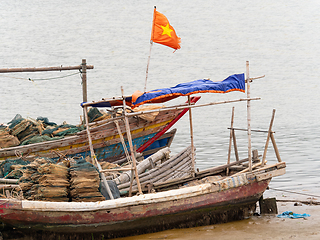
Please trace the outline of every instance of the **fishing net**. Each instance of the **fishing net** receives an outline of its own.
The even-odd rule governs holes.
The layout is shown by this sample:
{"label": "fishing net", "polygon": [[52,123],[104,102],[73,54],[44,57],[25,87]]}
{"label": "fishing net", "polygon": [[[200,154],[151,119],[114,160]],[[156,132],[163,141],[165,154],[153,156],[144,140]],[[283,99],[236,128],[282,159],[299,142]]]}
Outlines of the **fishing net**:
{"label": "fishing net", "polygon": [[[22,175],[22,171],[20,170],[19,169],[24,166],[28,165],[31,162],[24,160],[23,161],[20,157],[19,159],[12,159],[8,160],[8,159],[0,163],[0,177],[2,178],[15,179],[19,179]],[[13,173],[11,172],[14,171]]]}
{"label": "fishing net", "polygon": [[[21,145],[25,145],[42,142],[56,140],[64,138],[66,136],[70,136],[84,130],[86,128],[83,124],[76,126],[65,123],[58,125],[54,122],[50,122],[47,117],[38,117],[36,120],[31,118],[24,118],[18,113],[8,124],[8,126],[0,125],[0,148],[6,148]],[[96,108],[90,108],[88,114],[88,118],[89,122],[98,121],[106,119],[111,118],[111,114],[100,111]]]}
{"label": "fishing net", "polygon": [[90,109],[88,113],[88,120],[89,122],[93,122],[96,119],[104,115],[98,110],[98,108],[93,107],[91,108]]}
{"label": "fishing net", "polygon": [[16,136],[10,135],[10,132],[8,127],[1,125],[0,128],[0,148],[3,148],[12,147],[16,146],[20,144],[20,142]]}
{"label": "fishing net", "polygon": [[105,197],[100,193],[99,189],[100,181],[100,177],[97,168],[90,163],[85,161],[85,159],[80,159],[70,163],[70,193],[71,201],[79,202],[84,201],[84,202],[101,201],[105,200]]}
{"label": "fishing net", "polygon": [[62,162],[57,164],[50,159],[42,158],[38,158],[23,168],[23,175],[19,181],[19,185],[23,192],[24,197],[28,200],[56,201],[61,202],[61,201],[68,202],[69,200],[68,193],[69,195],[69,178],[68,167],[66,162]]}

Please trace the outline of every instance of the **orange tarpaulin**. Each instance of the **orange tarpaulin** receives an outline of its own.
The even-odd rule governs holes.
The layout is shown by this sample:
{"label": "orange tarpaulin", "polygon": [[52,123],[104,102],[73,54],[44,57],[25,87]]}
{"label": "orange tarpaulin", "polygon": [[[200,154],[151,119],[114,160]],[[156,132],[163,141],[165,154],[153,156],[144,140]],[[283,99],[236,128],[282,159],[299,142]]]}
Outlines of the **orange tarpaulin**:
{"label": "orange tarpaulin", "polygon": [[162,14],[155,10],[157,9],[155,7],[154,9],[153,24],[152,26],[151,41],[168,46],[175,49],[180,49],[180,44],[181,40],[180,39],[176,34],[174,29],[169,23],[168,19]]}

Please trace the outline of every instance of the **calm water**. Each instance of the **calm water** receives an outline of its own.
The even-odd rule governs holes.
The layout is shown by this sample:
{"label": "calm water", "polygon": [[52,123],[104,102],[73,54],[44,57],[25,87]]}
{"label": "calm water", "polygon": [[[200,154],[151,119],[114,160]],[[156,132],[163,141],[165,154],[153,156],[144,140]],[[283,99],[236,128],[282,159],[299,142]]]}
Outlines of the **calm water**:
{"label": "calm water", "polygon": [[[246,60],[250,61],[250,77],[266,75],[263,79],[256,80],[251,86],[251,96],[263,98],[252,103],[252,127],[267,130],[273,109],[277,109],[274,125],[275,136],[283,161],[287,162],[287,174],[273,180],[271,187],[320,195],[319,183],[320,157],[319,151],[320,139],[320,125],[318,119],[320,115],[319,80],[320,45],[318,40],[320,36],[320,2],[315,0],[269,1],[211,1],[207,0],[189,1],[97,1],[66,1],[58,0],[53,2],[35,1],[2,0],[0,4],[0,22],[1,48],[0,68],[13,67],[67,66],[80,64],[82,58],[86,58],[88,63],[94,66],[95,70],[88,70],[88,97],[90,101],[112,96],[120,95],[120,86],[124,87],[125,94],[131,94],[138,89],[143,91],[149,47],[153,6],[157,6],[158,11],[166,15],[182,41],[182,48],[174,53],[172,49],[155,43],[152,49],[147,90],[175,85],[181,82],[205,78],[213,80],[221,80],[232,74],[245,72]],[[7,123],[18,113],[25,117],[45,116],[59,124],[65,121],[76,125],[80,120],[81,110],[79,105],[82,99],[80,75],[48,80],[43,79],[66,76],[75,72],[55,72],[47,73],[0,74],[1,87],[0,92],[1,100],[0,123]],[[195,142],[197,149],[197,167],[201,169],[220,163],[226,163],[227,157],[230,119],[232,106],[236,106],[235,127],[246,128],[246,113],[245,102],[194,110]],[[188,144],[188,118],[177,124],[178,133],[173,145],[173,152],[177,152]],[[203,95],[201,102],[240,98],[246,95],[241,93],[230,93],[223,95],[211,94]],[[242,158],[246,157],[246,133],[236,132]],[[253,134],[253,147],[262,150],[267,135]],[[269,146],[269,162],[275,162],[273,150]],[[34,78],[34,82],[26,80]]]}

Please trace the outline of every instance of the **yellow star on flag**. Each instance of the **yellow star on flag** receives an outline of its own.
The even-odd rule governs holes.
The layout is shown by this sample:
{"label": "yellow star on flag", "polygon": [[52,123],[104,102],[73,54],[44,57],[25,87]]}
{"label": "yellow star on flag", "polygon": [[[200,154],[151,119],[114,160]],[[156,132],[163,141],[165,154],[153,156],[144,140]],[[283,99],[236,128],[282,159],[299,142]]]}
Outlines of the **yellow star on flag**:
{"label": "yellow star on flag", "polygon": [[165,26],[161,26],[163,30],[162,36],[163,35],[167,34],[171,39],[171,33],[173,30],[169,28],[169,23],[164,27]]}

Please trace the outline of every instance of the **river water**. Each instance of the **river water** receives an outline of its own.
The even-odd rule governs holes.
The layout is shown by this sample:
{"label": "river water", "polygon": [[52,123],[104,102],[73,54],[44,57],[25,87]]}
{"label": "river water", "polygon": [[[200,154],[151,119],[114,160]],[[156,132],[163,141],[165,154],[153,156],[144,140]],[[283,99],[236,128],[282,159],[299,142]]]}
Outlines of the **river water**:
{"label": "river water", "polygon": [[[250,77],[266,76],[254,81],[251,86],[251,97],[261,97],[260,101],[252,101],[252,128],[267,130],[273,109],[277,109],[273,129],[282,160],[287,163],[287,174],[273,179],[270,187],[309,194],[320,194],[319,182],[320,159],[318,151],[320,143],[320,124],[318,120],[320,115],[319,80],[320,45],[318,41],[320,33],[320,2],[315,0],[297,1],[270,0],[217,1],[202,0],[194,1],[170,1],[166,0],[152,1],[104,1],[100,0],[82,1],[35,1],[2,0],[0,4],[0,22],[1,48],[0,68],[15,67],[31,67],[79,65],[84,57],[89,65],[94,65],[94,70],[88,70],[88,100],[92,101],[107,97],[121,95],[120,87],[123,86],[125,94],[131,94],[138,89],[143,91],[150,45],[151,24],[154,4],[158,11],[166,15],[182,41],[181,49],[173,53],[173,49],[157,44],[153,45],[151,54],[147,90],[163,87],[173,86],[179,83],[204,78],[215,80],[222,80],[231,74],[245,72],[246,61],[250,61]],[[0,123],[7,123],[18,113],[25,117],[33,117],[44,116],[59,124],[65,121],[72,124],[80,123],[82,92],[80,73],[68,72],[25,73],[0,74],[0,93],[1,98]],[[228,149],[230,121],[232,106],[235,106],[235,127],[246,128],[246,103],[235,103],[193,110],[194,124],[194,139],[197,150],[197,167],[201,169],[226,162]],[[188,118],[186,117],[177,124],[178,131],[171,150],[176,153],[189,144]],[[246,97],[246,94],[233,92],[226,94],[202,94],[201,103]],[[247,136],[245,132],[236,132],[241,159],[246,157]],[[259,149],[262,154],[266,138],[266,134],[252,133],[253,148]],[[270,142],[267,157],[269,163],[277,162]]]}

